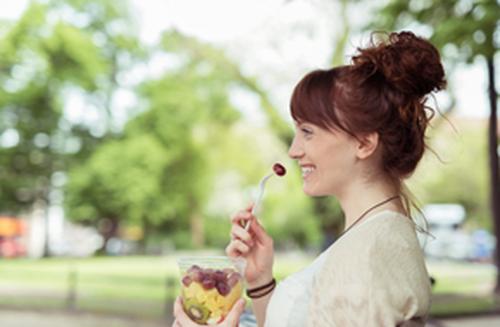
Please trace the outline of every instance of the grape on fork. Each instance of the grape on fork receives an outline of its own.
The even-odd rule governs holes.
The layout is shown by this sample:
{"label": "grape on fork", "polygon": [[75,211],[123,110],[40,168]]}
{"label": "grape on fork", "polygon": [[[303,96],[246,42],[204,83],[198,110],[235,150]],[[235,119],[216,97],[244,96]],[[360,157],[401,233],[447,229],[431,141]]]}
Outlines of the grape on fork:
{"label": "grape on fork", "polygon": [[[259,191],[256,202],[255,203],[252,209],[252,215],[256,215],[257,214],[262,202],[265,187],[267,180],[275,174],[280,177],[285,175],[286,174],[286,170],[284,166],[283,165],[279,163],[275,163],[272,168],[274,172],[267,175],[263,178],[262,179],[259,184]],[[247,221],[244,227],[247,232],[248,230],[250,225],[250,221]]]}

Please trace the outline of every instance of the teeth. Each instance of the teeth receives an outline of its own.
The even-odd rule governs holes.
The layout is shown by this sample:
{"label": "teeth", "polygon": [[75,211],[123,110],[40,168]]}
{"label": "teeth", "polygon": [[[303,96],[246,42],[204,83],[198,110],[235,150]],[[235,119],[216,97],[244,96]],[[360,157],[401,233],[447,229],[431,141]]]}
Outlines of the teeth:
{"label": "teeth", "polygon": [[304,177],[306,176],[315,170],[315,168],[309,167],[302,167],[302,176]]}

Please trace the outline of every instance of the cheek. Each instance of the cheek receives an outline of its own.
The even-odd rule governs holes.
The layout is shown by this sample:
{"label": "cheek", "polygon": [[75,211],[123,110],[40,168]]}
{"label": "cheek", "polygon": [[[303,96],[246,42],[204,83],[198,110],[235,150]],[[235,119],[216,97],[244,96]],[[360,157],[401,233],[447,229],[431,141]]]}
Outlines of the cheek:
{"label": "cheek", "polygon": [[320,178],[326,180],[337,183],[345,180],[350,178],[350,174],[353,170],[355,163],[355,156],[350,152],[345,149],[337,149],[333,152],[330,152],[330,155],[324,157],[321,164],[321,174]]}

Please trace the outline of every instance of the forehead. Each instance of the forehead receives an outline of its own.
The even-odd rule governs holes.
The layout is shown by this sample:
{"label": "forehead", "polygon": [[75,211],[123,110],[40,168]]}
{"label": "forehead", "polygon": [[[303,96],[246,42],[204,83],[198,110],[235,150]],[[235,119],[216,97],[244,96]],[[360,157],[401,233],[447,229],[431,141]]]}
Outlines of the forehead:
{"label": "forehead", "polygon": [[335,134],[343,132],[344,131],[340,128],[336,126],[330,126],[326,128],[309,121],[301,120],[294,119],[294,123],[295,127],[299,127],[305,125],[316,128],[316,129],[329,133]]}

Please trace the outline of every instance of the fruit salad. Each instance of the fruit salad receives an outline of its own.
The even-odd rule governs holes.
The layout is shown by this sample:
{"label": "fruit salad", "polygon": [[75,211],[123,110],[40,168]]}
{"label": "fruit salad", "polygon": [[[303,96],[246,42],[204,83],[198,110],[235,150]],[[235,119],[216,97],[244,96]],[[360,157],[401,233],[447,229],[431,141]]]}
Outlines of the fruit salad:
{"label": "fruit salad", "polygon": [[236,301],[242,296],[243,290],[243,278],[237,267],[219,267],[215,268],[210,265],[203,267],[203,265],[193,264],[183,272],[181,279],[182,284],[181,293],[183,300],[183,306],[185,311],[192,320],[199,324],[208,325],[214,325],[220,323],[229,312]]}

